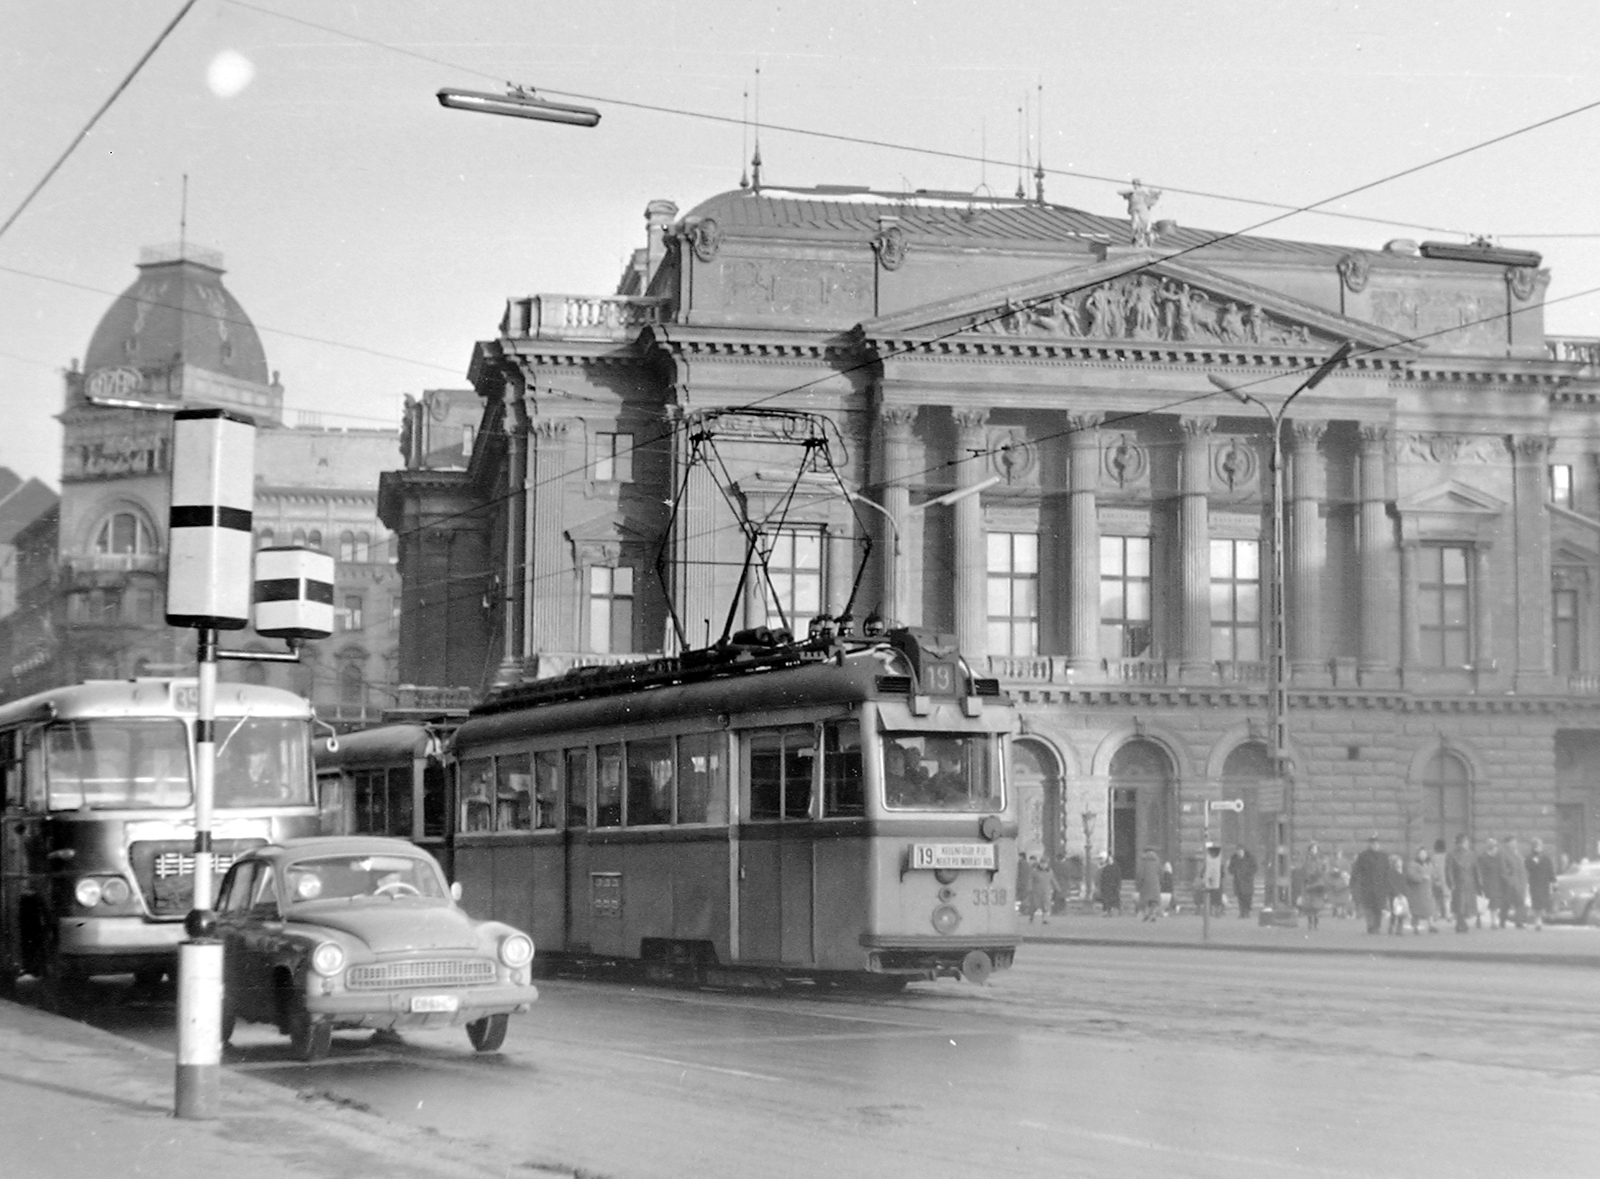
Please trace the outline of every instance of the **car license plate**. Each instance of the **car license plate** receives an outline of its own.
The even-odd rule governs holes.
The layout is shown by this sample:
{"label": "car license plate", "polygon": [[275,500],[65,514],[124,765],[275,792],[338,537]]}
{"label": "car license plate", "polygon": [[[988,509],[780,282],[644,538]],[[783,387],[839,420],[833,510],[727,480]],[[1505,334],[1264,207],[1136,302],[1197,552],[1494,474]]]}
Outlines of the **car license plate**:
{"label": "car license plate", "polygon": [[412,1013],[448,1013],[458,1010],[459,1002],[458,996],[448,995],[420,995],[411,997],[410,1009]]}

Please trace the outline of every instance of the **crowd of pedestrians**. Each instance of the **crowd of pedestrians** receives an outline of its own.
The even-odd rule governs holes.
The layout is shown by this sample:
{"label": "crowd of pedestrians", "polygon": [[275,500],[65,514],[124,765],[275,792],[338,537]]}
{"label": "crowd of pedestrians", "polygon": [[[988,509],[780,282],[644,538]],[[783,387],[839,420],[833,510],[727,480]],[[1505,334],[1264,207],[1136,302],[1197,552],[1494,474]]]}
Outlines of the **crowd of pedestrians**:
{"label": "crowd of pedestrians", "polygon": [[[1486,838],[1479,848],[1468,834],[1457,835],[1454,848],[1447,851],[1445,839],[1417,847],[1408,857],[1383,850],[1381,837],[1375,832],[1351,862],[1336,848],[1326,855],[1316,842],[1308,844],[1292,875],[1295,904],[1310,929],[1317,929],[1322,915],[1361,916],[1370,934],[1439,933],[1442,922],[1453,921],[1456,932],[1508,926],[1542,928],[1551,908],[1557,868],[1538,837],[1530,840],[1525,855],[1517,837]],[[1251,916],[1259,866],[1251,850],[1239,845],[1224,859],[1220,845],[1208,844],[1195,877],[1194,907],[1210,906],[1214,916],[1224,912],[1223,897],[1231,891],[1240,918]],[[1016,890],[1019,910],[1031,923],[1060,911],[1076,889],[1041,854],[1019,854]],[[1155,848],[1146,848],[1137,858],[1132,882],[1136,911],[1141,920],[1154,921],[1174,911],[1174,870]],[[1124,876],[1116,860],[1102,853],[1087,874],[1085,897],[1107,915],[1123,913]]]}

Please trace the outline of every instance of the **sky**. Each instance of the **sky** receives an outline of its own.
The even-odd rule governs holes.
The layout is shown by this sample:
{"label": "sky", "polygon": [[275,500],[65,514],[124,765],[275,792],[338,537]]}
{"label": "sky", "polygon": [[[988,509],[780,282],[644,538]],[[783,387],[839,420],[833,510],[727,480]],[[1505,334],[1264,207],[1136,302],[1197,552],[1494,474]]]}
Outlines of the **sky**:
{"label": "sky", "polygon": [[[256,325],[295,422],[305,410],[326,426],[396,427],[403,395],[464,384],[473,342],[494,337],[506,299],[536,293],[611,294],[655,197],[689,208],[739,183],[759,105],[765,183],[1014,193],[1020,156],[1043,159],[1047,200],[1107,215],[1126,214],[1116,190],[1133,177],[1165,191],[1154,215],[1198,227],[1378,248],[1394,237],[1462,242],[1476,235],[1541,253],[1553,274],[1546,320],[1549,333],[1600,337],[1600,105],[1600,46],[1600,4],[1556,0],[1097,2],[1012,0],[588,0],[199,0],[0,242],[0,466],[58,485],[63,370],[82,354],[110,302],[134,281],[140,247],[186,239],[223,253],[226,284]],[[0,0],[0,219],[9,218],[182,6],[181,0]],[[496,91],[507,81],[584,99],[604,116],[593,130],[446,110],[434,98],[442,85]],[[1327,203],[1345,218],[1281,211],[1317,203],[1503,135],[1508,139]],[[779,129],[800,128],[895,146],[865,146]]]}

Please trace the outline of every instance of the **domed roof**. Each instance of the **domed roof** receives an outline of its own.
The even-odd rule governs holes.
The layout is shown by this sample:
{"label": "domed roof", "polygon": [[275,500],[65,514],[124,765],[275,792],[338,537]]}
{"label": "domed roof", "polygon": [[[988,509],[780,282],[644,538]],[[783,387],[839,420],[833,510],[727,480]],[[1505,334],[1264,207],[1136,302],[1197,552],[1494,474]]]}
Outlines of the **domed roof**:
{"label": "domed roof", "polygon": [[221,283],[221,254],[188,246],[141,250],[138,279],[112,304],[93,334],[85,357],[84,370],[91,373],[102,368],[129,367],[146,371],[168,369],[179,363],[265,386],[271,379],[260,338],[242,307]]}

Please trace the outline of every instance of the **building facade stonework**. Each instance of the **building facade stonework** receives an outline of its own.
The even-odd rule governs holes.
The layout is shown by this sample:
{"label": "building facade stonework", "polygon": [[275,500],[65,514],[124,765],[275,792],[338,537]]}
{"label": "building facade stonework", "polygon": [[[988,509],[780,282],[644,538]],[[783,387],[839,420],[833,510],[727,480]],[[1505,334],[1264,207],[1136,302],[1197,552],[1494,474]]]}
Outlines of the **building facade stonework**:
{"label": "building facade stonework", "polygon": [[[1211,834],[1268,856],[1285,799],[1265,747],[1273,481],[1270,414],[1346,341],[1350,361],[1294,401],[1283,424],[1286,635],[1296,840],[1352,848],[1375,829],[1394,848],[1456,834],[1542,836],[1576,858],[1600,839],[1600,514],[1595,355],[1580,342],[1545,338],[1539,260],[1514,251],[1402,242],[1371,250],[1202,233],[1162,222],[1133,246],[1129,222],[1044,203],[942,194],[763,188],[716,195],[668,225],[647,283],[633,266],[616,296],[514,296],[496,335],[478,345],[470,372],[481,415],[469,461],[448,473],[416,464],[385,475],[379,511],[401,537],[406,602],[429,596],[438,613],[402,619],[401,667],[423,678],[442,627],[480,635],[472,652],[449,651],[454,684],[476,688],[713,640],[725,624],[796,623],[843,610],[870,541],[854,610],[954,634],[967,657],[999,678],[1022,708],[1013,767],[1026,846],[1069,858],[1108,852],[1126,865],[1149,846],[1187,875],[1203,845],[1205,800],[1242,799]],[[742,517],[757,522],[774,589],[741,588]],[[828,451],[851,495],[826,480],[796,421],[827,420]],[[690,464],[696,438],[715,434],[720,466]],[[457,528],[471,539],[441,558]]]}

